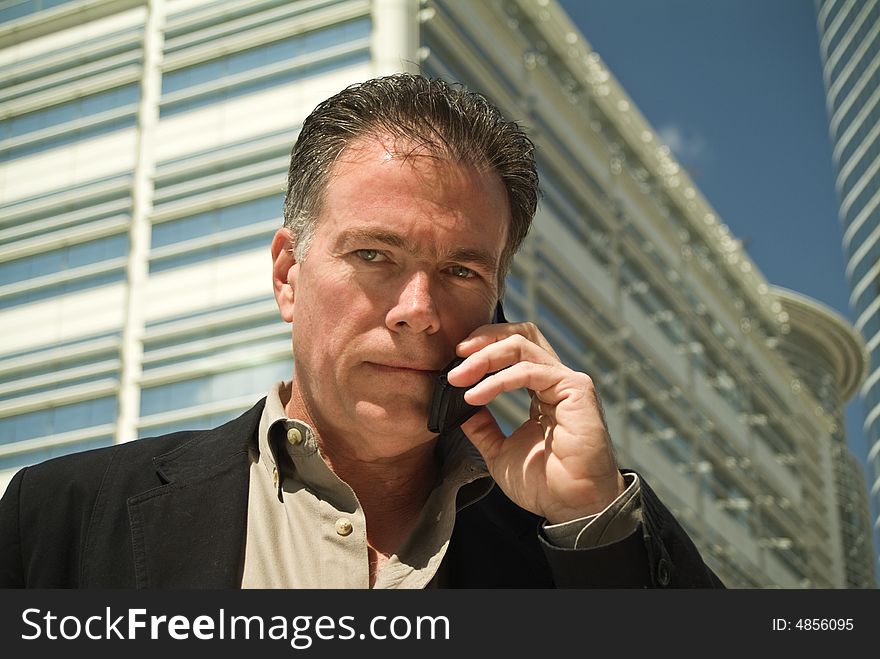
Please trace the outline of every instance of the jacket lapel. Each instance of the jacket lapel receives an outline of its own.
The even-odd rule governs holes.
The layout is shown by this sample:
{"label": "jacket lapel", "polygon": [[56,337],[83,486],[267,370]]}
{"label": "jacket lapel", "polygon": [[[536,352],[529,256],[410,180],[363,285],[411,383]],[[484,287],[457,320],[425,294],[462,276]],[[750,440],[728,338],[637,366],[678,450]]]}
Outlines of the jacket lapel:
{"label": "jacket lapel", "polygon": [[248,446],[257,431],[262,404],[243,416],[217,429],[198,434],[194,439],[168,453],[155,457],[153,463],[159,476],[165,484],[129,498],[128,505],[136,584],[136,588],[236,588],[240,586],[246,528],[249,474]]}

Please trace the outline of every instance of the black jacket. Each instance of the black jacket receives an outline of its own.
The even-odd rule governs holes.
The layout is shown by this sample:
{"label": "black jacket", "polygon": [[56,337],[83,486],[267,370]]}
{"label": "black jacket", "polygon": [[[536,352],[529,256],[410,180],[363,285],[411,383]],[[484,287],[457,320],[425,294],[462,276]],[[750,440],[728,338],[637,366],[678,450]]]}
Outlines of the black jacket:
{"label": "black jacket", "polygon": [[[22,470],[15,475],[0,503],[0,587],[67,588],[237,588],[240,584],[246,529],[250,446],[255,446],[264,400],[243,415],[216,429],[176,433],[61,457]],[[539,518],[515,505],[496,486],[486,497],[459,512],[444,565],[449,587],[718,587],[722,584],[704,563],[687,535],[642,479],[643,521],[635,533],[618,543],[588,550],[565,550],[551,547],[538,536]]]}

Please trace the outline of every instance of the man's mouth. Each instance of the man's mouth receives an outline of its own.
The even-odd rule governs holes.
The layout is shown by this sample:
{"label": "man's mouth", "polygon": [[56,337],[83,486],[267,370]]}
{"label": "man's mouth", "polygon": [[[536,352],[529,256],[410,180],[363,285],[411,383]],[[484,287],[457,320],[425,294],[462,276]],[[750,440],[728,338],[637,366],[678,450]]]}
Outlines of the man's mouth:
{"label": "man's mouth", "polygon": [[390,363],[366,362],[378,370],[388,372],[407,373],[420,374],[432,376],[436,375],[441,370],[431,366],[407,363]]}

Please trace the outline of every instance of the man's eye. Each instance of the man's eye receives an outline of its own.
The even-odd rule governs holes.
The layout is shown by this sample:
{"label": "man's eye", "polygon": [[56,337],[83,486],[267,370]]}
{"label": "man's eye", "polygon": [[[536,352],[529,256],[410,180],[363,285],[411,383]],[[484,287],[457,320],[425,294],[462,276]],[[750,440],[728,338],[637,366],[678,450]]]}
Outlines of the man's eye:
{"label": "man's eye", "polygon": [[355,252],[361,260],[368,262],[375,262],[383,260],[382,254],[378,250],[372,249],[360,249]]}
{"label": "man's eye", "polygon": [[466,279],[472,278],[477,276],[475,272],[472,270],[463,266],[451,266],[448,271],[454,276],[459,278]]}

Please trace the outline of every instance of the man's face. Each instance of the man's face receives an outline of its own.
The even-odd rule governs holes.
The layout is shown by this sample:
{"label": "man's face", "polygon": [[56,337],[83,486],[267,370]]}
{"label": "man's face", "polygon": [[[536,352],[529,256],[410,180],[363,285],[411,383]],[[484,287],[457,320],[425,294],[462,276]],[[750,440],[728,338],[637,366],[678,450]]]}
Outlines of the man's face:
{"label": "man's face", "polygon": [[505,188],[496,173],[477,170],[387,139],[369,138],[348,146],[332,169],[315,235],[304,261],[289,268],[288,281],[291,286],[295,380],[293,396],[300,395],[311,420],[324,435],[328,430],[336,437],[350,437],[363,457],[388,457],[398,455],[432,438],[425,425],[433,382],[438,371],[454,356],[456,344],[479,326],[490,322],[498,296],[498,267],[511,216]]}

